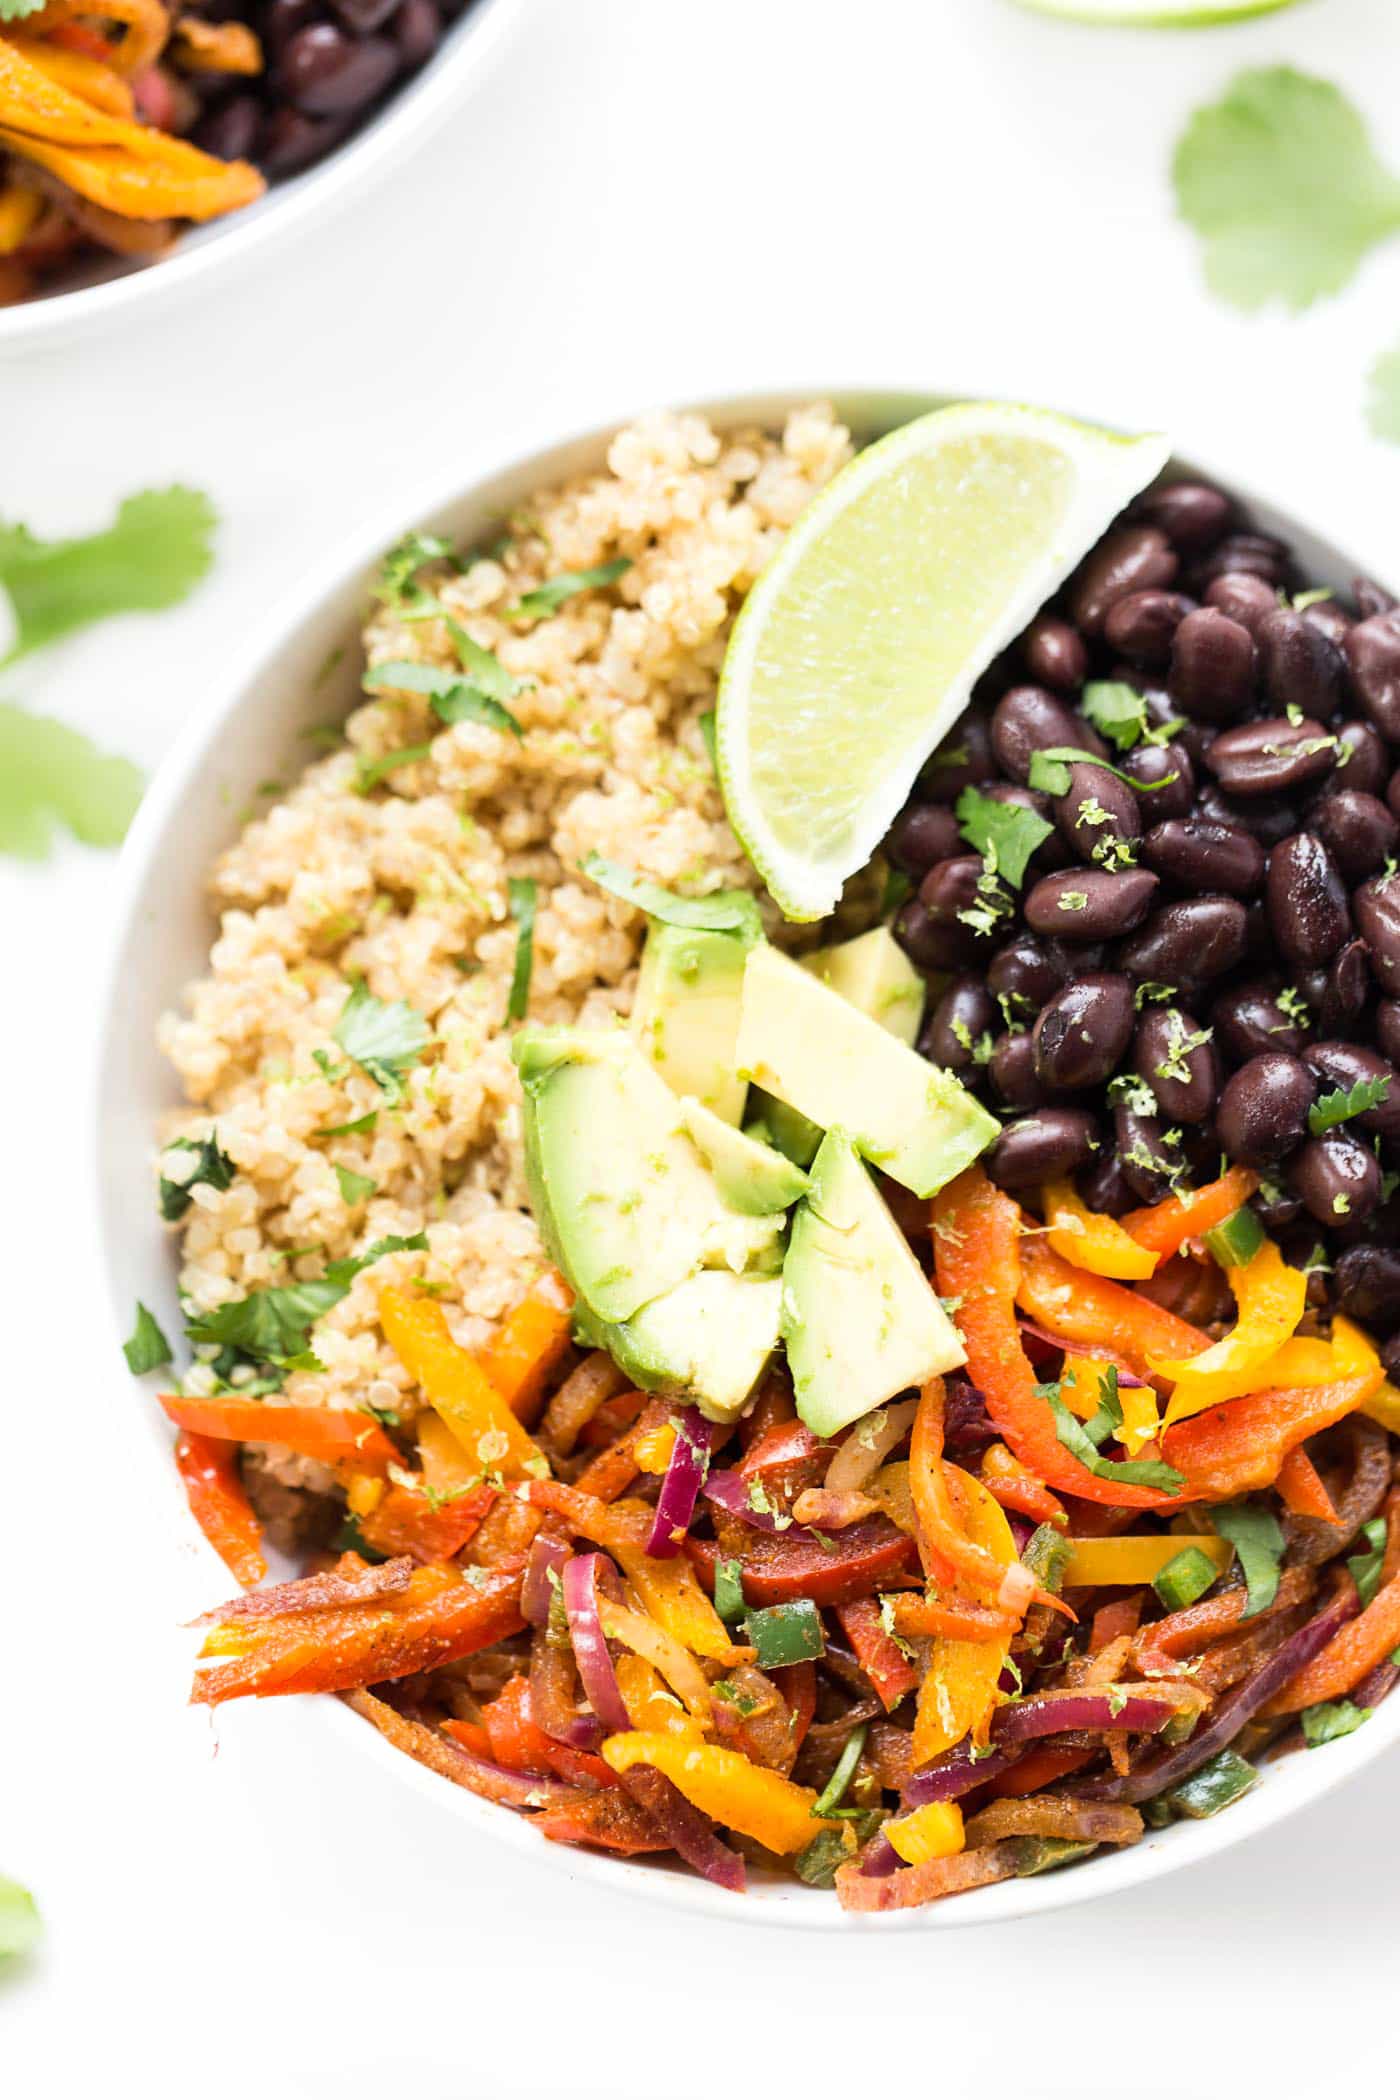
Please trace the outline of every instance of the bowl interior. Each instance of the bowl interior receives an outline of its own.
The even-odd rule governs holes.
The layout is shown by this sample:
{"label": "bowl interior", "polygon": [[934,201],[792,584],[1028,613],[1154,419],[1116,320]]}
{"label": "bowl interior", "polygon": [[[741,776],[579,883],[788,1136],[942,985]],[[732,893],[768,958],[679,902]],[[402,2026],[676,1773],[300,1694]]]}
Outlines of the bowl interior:
{"label": "bowl interior", "polygon": [[[155,1047],[156,1019],[205,968],[215,924],[204,898],[207,867],[253,812],[260,783],[294,778],[312,755],[306,731],[342,719],[356,701],[360,660],[359,629],[377,556],[410,526],[439,532],[466,546],[485,540],[538,488],[600,465],[611,425],[486,471],[457,493],[387,521],[331,557],[271,619],[237,670],[160,771],[125,848],[117,937],[97,1032],[96,1196],[110,1304],[122,1336],[139,1296],[172,1334],[180,1332],[173,1241],[161,1228],[149,1197],[153,1131],[159,1114],[181,1100],[173,1075]],[[914,1929],[1008,1918],[1119,1890],[1232,1844],[1318,1797],[1400,1736],[1399,1698],[1381,1708],[1369,1727],[1325,1749],[1266,1767],[1255,1790],[1217,1821],[1173,1826],[1124,1853],[1092,1859],[1070,1873],[1001,1884],[945,1904],[878,1920],[880,1929]],[[742,1903],[679,1868],[567,1851],[568,1869],[678,1906],[727,1918],[852,1930],[830,1894],[760,1878]],[[815,397],[829,398],[860,440],[872,439],[947,399],[927,393],[808,389],[701,404],[718,428],[779,423],[791,408]],[[346,1741],[502,1841],[560,1854],[511,1812],[494,1808],[412,1763],[334,1699],[305,1701],[309,1722],[346,1733]],[[1262,527],[1292,541],[1308,574],[1344,590],[1358,566],[1331,543],[1266,502],[1257,502],[1225,475]],[[140,1408],[154,1464],[171,1480],[169,1425],[152,1401]],[[228,1576],[209,1551],[210,1600],[227,1592]],[[1203,470],[1174,459],[1167,478]],[[182,1535],[194,1528],[181,1512]]]}

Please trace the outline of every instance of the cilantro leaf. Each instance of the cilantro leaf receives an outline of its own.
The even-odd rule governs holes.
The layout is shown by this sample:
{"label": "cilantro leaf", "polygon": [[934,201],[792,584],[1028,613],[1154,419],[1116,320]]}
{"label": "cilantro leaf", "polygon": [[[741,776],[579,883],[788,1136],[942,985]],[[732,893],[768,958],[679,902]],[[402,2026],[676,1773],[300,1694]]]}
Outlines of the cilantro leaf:
{"label": "cilantro leaf", "polygon": [[1100,1404],[1091,1420],[1082,1423],[1064,1404],[1057,1386],[1044,1389],[1054,1418],[1057,1439],[1066,1450],[1097,1477],[1128,1484],[1145,1486],[1173,1494],[1179,1493],[1186,1481],[1179,1471],[1160,1460],[1113,1461],[1101,1457],[1099,1446],[1122,1426],[1123,1412],[1118,1393],[1116,1369],[1112,1367],[1100,1383]]}
{"label": "cilantro leaf", "polygon": [[717,740],[717,725],[716,710],[712,707],[701,714],[698,719],[698,727],[707,752],[712,770],[718,775]]}
{"label": "cilantro leaf", "polygon": [[1206,280],[1215,294],[1241,309],[1254,310],[1276,298],[1296,311],[1348,284],[1370,247],[1400,228],[1400,185],[1373,152],[1363,119],[1337,86],[1283,66],[1242,71],[1230,82],[1219,101],[1195,111],[1178,145],[1172,167],[1179,212],[1202,239]]}
{"label": "cilantro leaf", "polygon": [[976,787],[970,786],[959,795],[955,807],[962,836],[984,857],[989,867],[1017,889],[1021,886],[1030,857],[1053,831],[1053,825],[1035,811],[982,794]]}
{"label": "cilantro leaf", "polygon": [[1216,1531],[1234,1545],[1247,1585],[1245,1620],[1254,1617],[1273,1603],[1278,1590],[1280,1565],[1285,1543],[1283,1533],[1276,1517],[1261,1505],[1241,1502],[1215,1507],[1210,1514]]}
{"label": "cilantro leaf", "polygon": [[524,1020],[527,1011],[533,964],[533,939],[537,902],[537,883],[530,878],[510,878],[508,882],[509,909],[517,924],[516,952],[506,1011],[508,1020]]}
{"label": "cilantro leaf", "polygon": [[750,943],[761,936],[761,923],[754,897],[746,891],[724,890],[699,898],[685,898],[594,851],[581,863],[582,871],[603,888],[662,922],[685,928],[730,932]]}
{"label": "cilantro leaf", "polygon": [[[447,725],[470,720],[522,739],[524,733],[520,722],[489,687],[506,681],[512,693],[519,687],[488,650],[479,652],[495,668],[484,683],[481,677],[464,678],[459,670],[406,660],[383,663],[367,671],[362,680],[363,689],[373,694],[385,690],[411,691],[427,698],[434,714]],[[475,650],[478,646],[458,628],[459,648],[465,643]]]}
{"label": "cilantro leaf", "polygon": [[609,586],[633,566],[631,558],[621,557],[595,567],[573,572],[564,572],[525,593],[510,611],[510,617],[547,617],[573,597],[589,590]]}
{"label": "cilantro leaf", "polygon": [[1078,747],[1047,747],[1035,751],[1031,756],[1028,785],[1056,797],[1069,793],[1071,782],[1070,766],[1075,763],[1086,763],[1101,768],[1126,784],[1139,796],[1163,789],[1176,781],[1178,775],[1174,772],[1155,782],[1144,782],[1134,778],[1092,752]]}
{"label": "cilantro leaf", "polygon": [[1367,1551],[1350,1556],[1347,1561],[1347,1568],[1355,1583],[1362,1608],[1366,1608],[1373,1600],[1379,1589],[1387,1538],[1387,1523],[1382,1516],[1367,1522],[1362,1531]]}
{"label": "cilantro leaf", "polygon": [[1372,364],[1368,377],[1367,418],[1372,433],[1377,437],[1400,445],[1400,345],[1384,353]]}
{"label": "cilantro leaf", "polygon": [[1384,1075],[1371,1080],[1359,1079],[1350,1089],[1339,1087],[1320,1096],[1309,1110],[1308,1126],[1312,1136],[1318,1136],[1330,1129],[1384,1103],[1388,1097],[1389,1077]]}
{"label": "cilantro leaf", "polygon": [[56,825],[65,827],[81,844],[112,848],[121,843],[139,802],[145,781],[140,769],[124,758],[104,753],[82,733],[58,721],[0,701],[0,852],[35,862],[48,857]]}
{"label": "cilantro leaf", "polygon": [[421,1232],[407,1237],[391,1235],[374,1242],[363,1255],[330,1262],[321,1279],[259,1290],[186,1320],[187,1336],[194,1345],[211,1344],[250,1360],[283,1368],[316,1368],[315,1359],[307,1356],[308,1333],[313,1324],[346,1296],[355,1278],[366,1268],[390,1253],[427,1250],[426,1234]]}
{"label": "cilantro leaf", "polygon": [[367,1201],[377,1191],[378,1183],[372,1178],[333,1162],[333,1169],[343,1199],[351,1208]]}
{"label": "cilantro leaf", "polygon": [[165,1155],[175,1152],[193,1154],[194,1165],[183,1178],[161,1176],[159,1182],[159,1208],[161,1217],[167,1222],[176,1222],[186,1214],[192,1203],[191,1190],[197,1185],[206,1185],[218,1191],[226,1191],[232,1184],[236,1171],[233,1161],[219,1148],[216,1131],[211,1131],[207,1137],[198,1140],[186,1138],[177,1139],[165,1148]]}
{"label": "cilantro leaf", "polygon": [[416,582],[417,570],[431,562],[455,559],[451,543],[437,535],[409,532],[384,556],[373,595],[402,618],[411,619],[439,616],[441,609],[434,594]]}
{"label": "cilantro leaf", "polygon": [[123,1353],[132,1375],[141,1376],[173,1361],[171,1346],[155,1318],[138,1299],[133,1334],[123,1345]]}
{"label": "cilantro leaf", "polygon": [[1149,728],[1146,697],[1128,684],[1116,681],[1094,681],[1085,685],[1080,700],[1080,710],[1088,721],[1120,750],[1129,751],[1143,739]]}
{"label": "cilantro leaf", "polygon": [[373,996],[362,978],[353,986],[332,1035],[343,1051],[376,1082],[395,1106],[403,1097],[403,1078],[416,1066],[433,1035],[427,1021],[404,1001],[384,1002]]}
{"label": "cilantro leaf", "polygon": [[1303,1710],[1299,1717],[1304,1740],[1310,1749],[1352,1733],[1371,1717],[1372,1709],[1359,1706],[1347,1697],[1335,1702],[1321,1703]]}
{"label": "cilantro leaf", "polygon": [[161,610],[181,602],[205,575],[212,559],[211,539],[217,517],[208,498],[198,491],[176,487],[142,492],[123,500],[112,525],[100,533],[60,540],[42,541],[22,525],[0,526],[0,583],[8,594],[16,625],[15,639],[5,660],[10,661],[92,622],[121,612]]}
{"label": "cilantro leaf", "polygon": [[[0,1958],[18,1957],[29,1951],[40,1936],[41,1924],[38,1909],[30,1892],[20,1884],[4,1876],[0,1876]],[[3,10],[8,0],[0,0],[0,19],[4,19]]]}
{"label": "cilantro leaf", "polygon": [[419,763],[431,755],[431,745],[425,743],[393,750],[375,759],[369,759],[361,755],[357,758],[354,788],[358,794],[367,795],[392,773],[411,764]]}

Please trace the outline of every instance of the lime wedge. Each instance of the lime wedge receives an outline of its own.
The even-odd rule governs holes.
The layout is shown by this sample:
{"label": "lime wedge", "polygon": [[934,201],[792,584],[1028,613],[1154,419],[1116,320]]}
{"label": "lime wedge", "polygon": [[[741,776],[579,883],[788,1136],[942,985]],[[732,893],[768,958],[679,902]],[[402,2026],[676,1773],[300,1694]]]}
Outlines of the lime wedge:
{"label": "lime wedge", "polygon": [[716,713],[719,771],[730,822],[787,918],[814,921],[833,909],[846,879],[867,862],[902,805],[923,761],[957,719],[977,678],[1062,582],[1125,504],[1156,476],[1170,453],[1164,437],[1121,438],[1048,412],[994,403],[965,403],[923,416],[862,451],[802,514],[777,556],[756,582],[736,622],[724,664]]}
{"label": "lime wedge", "polygon": [[1293,4],[1295,0],[1214,0],[1143,0],[1019,0],[1019,4],[1034,12],[1090,24],[1137,27],[1197,27],[1228,23],[1274,12]]}

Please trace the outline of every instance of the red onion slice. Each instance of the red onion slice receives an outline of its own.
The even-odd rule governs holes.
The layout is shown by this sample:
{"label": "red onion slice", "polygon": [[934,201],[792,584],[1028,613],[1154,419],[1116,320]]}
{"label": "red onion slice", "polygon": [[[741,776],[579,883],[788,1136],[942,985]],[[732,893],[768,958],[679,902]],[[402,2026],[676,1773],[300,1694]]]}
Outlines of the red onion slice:
{"label": "red onion slice", "polygon": [[686,1406],[674,1420],[676,1433],[673,1450],[660,1488],[653,1523],[646,1550],[654,1558],[672,1558],[678,1554],[694,1514],[696,1502],[707,1473],[712,1449],[728,1433],[727,1426],[709,1423],[694,1406]]}
{"label": "red onion slice", "polygon": [[528,1624],[537,1628],[547,1625],[555,1583],[550,1578],[551,1572],[560,1573],[571,1555],[571,1545],[545,1529],[537,1534],[530,1547],[526,1561],[522,1583],[520,1609]]}
{"label": "red onion slice", "polygon": [[906,1810],[937,1802],[952,1801],[1006,1772],[1018,1761],[1020,1753],[1010,1748],[974,1756],[970,1740],[964,1740],[912,1775],[902,1789],[902,1801]]}
{"label": "red onion slice", "polygon": [[692,1805],[670,1780],[654,1768],[640,1763],[620,1774],[622,1786],[648,1813],[670,1845],[686,1863],[710,1881],[733,1892],[744,1893],[747,1884],[744,1860],[720,1839],[710,1819]]}
{"label": "red onion slice", "polygon": [[1030,1695],[999,1707],[991,1720],[991,1733],[998,1743],[1020,1742],[1068,1731],[1121,1730],[1134,1733],[1157,1733],[1182,1709],[1167,1700],[1125,1692],[1119,1686]]}
{"label": "red onion slice", "polygon": [[758,1531],[782,1535],[785,1540],[816,1542],[815,1535],[809,1528],[764,1509],[754,1507],[749,1499],[757,1484],[736,1471],[720,1470],[710,1472],[703,1485],[703,1494],[732,1516]]}
{"label": "red onion slice", "polygon": [[631,1724],[601,1624],[597,1595],[600,1578],[616,1575],[605,1555],[596,1553],[571,1557],[563,1569],[563,1596],[574,1654],[584,1694],[606,1732],[628,1731]]}

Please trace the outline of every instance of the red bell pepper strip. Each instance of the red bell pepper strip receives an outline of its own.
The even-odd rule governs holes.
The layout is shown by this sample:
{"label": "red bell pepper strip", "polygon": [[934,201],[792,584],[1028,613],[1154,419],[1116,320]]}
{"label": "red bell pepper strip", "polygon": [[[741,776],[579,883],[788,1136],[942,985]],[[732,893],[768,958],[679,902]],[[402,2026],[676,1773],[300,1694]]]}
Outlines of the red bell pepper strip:
{"label": "red bell pepper strip", "polygon": [[[967,1374],[983,1393],[992,1422],[1024,1467],[1050,1487],[1100,1504],[1153,1509],[1173,1506],[1180,1499],[1157,1490],[1099,1477],[1072,1457],[1059,1441],[1048,1400],[1037,1395],[1035,1373],[1023,1347],[1016,1317],[1017,1294],[1023,1280],[1019,1207],[990,1183],[980,1166],[972,1166],[938,1193],[933,1208],[936,1273],[939,1295],[957,1302],[956,1321],[967,1351]],[[1076,1270],[1043,1250],[1078,1291],[1096,1300],[1100,1293],[1111,1292],[1135,1305],[1133,1294]],[[1051,1309],[1060,1310],[1057,1291]]]}
{"label": "red bell pepper strip", "polygon": [[[814,1538],[792,1538],[789,1534],[752,1532],[739,1555],[745,1599],[762,1607],[807,1596],[820,1607],[838,1605],[897,1583],[901,1576],[915,1576],[918,1560],[915,1541],[881,1516],[862,1521],[833,1536],[829,1550]],[[716,1564],[724,1554],[715,1540],[686,1539],[685,1550],[705,1586],[713,1593]]]}
{"label": "red bell pepper strip", "polygon": [[1207,1410],[1168,1429],[1163,1438],[1163,1457],[1187,1476],[1187,1498],[1221,1502],[1273,1485],[1288,1452],[1362,1405],[1380,1385],[1383,1375],[1378,1362],[1374,1369],[1321,1387],[1271,1390],[1250,1394]]}
{"label": "red bell pepper strip", "polygon": [[240,1478],[236,1448],[230,1444],[186,1431],[181,1433],[175,1448],[176,1463],[192,1513],[208,1541],[240,1584],[248,1589],[262,1581],[267,1572],[261,1529]]}
{"label": "red bell pepper strip", "polygon": [[915,1666],[884,1626],[878,1601],[872,1595],[836,1606],[836,1615],[859,1664],[888,1713],[915,1688],[919,1680]]}
{"label": "red bell pepper strip", "polygon": [[670,1841],[640,1804],[619,1786],[590,1793],[579,1790],[564,1798],[551,1801],[532,1823],[547,1838],[560,1843],[594,1846],[624,1856],[672,1850]]}
{"label": "red bell pepper strip", "polygon": [[1066,1516],[1062,1503],[1019,1462],[1003,1443],[993,1443],[983,1454],[980,1473],[982,1483],[1003,1508],[1031,1518],[1037,1523],[1066,1524]]}
{"label": "red bell pepper strip", "polygon": [[357,1520],[362,1537],[375,1551],[391,1556],[410,1554],[422,1563],[450,1559],[473,1537],[496,1498],[496,1490],[484,1483],[436,1503],[417,1487],[394,1482],[371,1511]]}
{"label": "red bell pepper strip", "polygon": [[1099,1753],[1098,1748],[1060,1748],[1050,1744],[1030,1750],[990,1784],[988,1789],[989,1797],[1019,1797],[1035,1793],[1093,1760]]}
{"label": "red bell pepper strip", "polygon": [[1201,1237],[1245,1205],[1258,1186],[1258,1176],[1247,1168],[1233,1167],[1217,1180],[1185,1195],[1174,1195],[1151,1207],[1131,1211],[1119,1221],[1138,1244],[1163,1257],[1173,1254],[1189,1239]]}
{"label": "red bell pepper strip", "polygon": [[1090,1628],[1089,1654],[1095,1655],[1119,1639],[1136,1635],[1140,1624],[1145,1592],[1140,1589],[1100,1607],[1094,1613]]}
{"label": "red bell pepper strip", "polygon": [[1149,1376],[1152,1358],[1189,1358],[1211,1346],[1209,1336],[1133,1289],[1074,1268],[1043,1243],[1027,1237],[1022,1249],[1018,1302],[1033,1320],[1068,1344],[1108,1350],[1125,1358],[1139,1376]]}
{"label": "red bell pepper strip", "polygon": [[[617,1785],[616,1777],[601,1758],[555,1741],[537,1726],[533,1717],[528,1679],[522,1675],[509,1680],[497,1698],[482,1708],[482,1722],[490,1745],[489,1756],[498,1764],[509,1769],[559,1778],[588,1790]],[[443,1724],[448,1733],[456,1735],[456,1724],[450,1721]]]}
{"label": "red bell pepper strip", "polygon": [[400,1463],[400,1454],[382,1428],[369,1416],[357,1410],[342,1410],[264,1400],[187,1397],[165,1393],[159,1402],[176,1427],[203,1437],[230,1442],[285,1445],[299,1455],[330,1465],[349,1464],[361,1471],[383,1475],[390,1464]]}
{"label": "red bell pepper strip", "polygon": [[237,1697],[357,1688],[433,1668],[492,1646],[524,1628],[519,1608],[522,1564],[472,1572],[481,1579],[470,1580],[450,1562],[418,1567],[400,1593],[326,1609],[288,1610],[265,1617],[237,1616],[237,1600],[210,1629],[200,1656],[212,1665],[196,1676],[191,1703],[213,1705]]}

